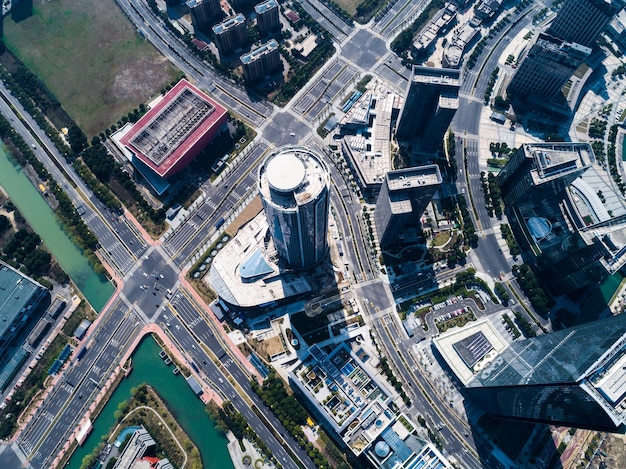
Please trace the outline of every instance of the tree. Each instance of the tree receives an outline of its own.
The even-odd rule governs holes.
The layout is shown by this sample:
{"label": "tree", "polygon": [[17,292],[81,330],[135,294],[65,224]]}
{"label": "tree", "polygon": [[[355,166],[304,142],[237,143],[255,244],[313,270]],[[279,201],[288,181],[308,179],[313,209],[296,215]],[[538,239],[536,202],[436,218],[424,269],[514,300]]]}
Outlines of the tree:
{"label": "tree", "polygon": [[74,154],[78,154],[87,147],[88,143],[87,138],[80,128],[76,125],[69,127],[67,139]]}
{"label": "tree", "polygon": [[6,216],[2,215],[0,215],[0,236],[6,232],[11,226],[11,222],[10,221]]}
{"label": "tree", "polygon": [[507,110],[509,106],[509,102],[501,96],[499,95],[494,98],[494,105],[497,109],[502,110]]}

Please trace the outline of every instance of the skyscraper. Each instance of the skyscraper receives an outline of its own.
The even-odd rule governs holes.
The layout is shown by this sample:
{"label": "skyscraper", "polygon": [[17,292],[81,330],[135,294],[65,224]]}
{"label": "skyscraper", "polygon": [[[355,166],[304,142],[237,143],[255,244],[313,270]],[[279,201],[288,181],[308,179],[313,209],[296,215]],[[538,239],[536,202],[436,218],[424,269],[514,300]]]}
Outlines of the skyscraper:
{"label": "skyscraper", "polygon": [[267,0],[254,6],[257,19],[257,29],[262,36],[267,34],[280,28],[280,24],[278,2],[275,0]]}
{"label": "skyscraper", "polygon": [[586,47],[593,48],[599,35],[603,32],[611,20],[624,6],[624,0],[567,0],[546,32],[550,35],[571,43],[577,43]]}
{"label": "skyscraper", "polygon": [[216,25],[212,28],[214,33],[217,47],[222,54],[228,54],[240,47],[248,40],[246,25],[246,20],[243,14],[238,13],[234,16],[228,18]]}
{"label": "skyscraper", "polygon": [[571,143],[554,143],[523,144],[507,163],[497,177],[503,199],[507,205],[513,205],[520,201],[541,200],[546,200],[559,194],[595,162],[595,158],[591,146],[586,143]]}
{"label": "skyscraper", "polygon": [[574,43],[570,43],[545,34],[540,34],[536,43],[530,48],[513,77],[507,89],[508,94],[526,99],[529,95],[547,100],[552,100],[556,98],[567,81],[591,52],[590,48]]}
{"label": "skyscraper", "polygon": [[255,81],[281,68],[281,63],[278,42],[272,38],[271,40],[252,50],[248,53],[241,56],[240,59],[243,65],[244,77],[246,81]]}
{"label": "skyscraper", "polygon": [[268,156],[259,168],[258,179],[260,195],[269,227],[269,231],[279,257],[290,267],[298,269],[306,269],[320,262],[328,252],[327,232],[328,220],[330,181],[329,174],[320,156],[307,148],[294,146],[282,148]]}
{"label": "skyscraper", "polygon": [[388,172],[385,177],[376,204],[374,218],[380,246],[385,247],[399,243],[403,240],[402,234],[405,229],[420,226],[420,218],[426,207],[442,183],[442,178],[437,165],[426,165]]}
{"label": "skyscraper", "polygon": [[442,144],[444,135],[450,124],[458,107],[458,93],[460,85],[460,70],[418,66],[414,65],[407,89],[405,103],[399,116],[396,134],[398,140],[412,143],[413,153],[434,154]]}
{"label": "skyscraper", "polygon": [[223,16],[223,12],[221,8],[220,0],[187,0],[186,4],[189,9],[193,27],[199,29],[209,25],[212,20],[220,18]]}
{"label": "skyscraper", "polygon": [[[483,407],[488,415],[518,420],[615,432],[623,432],[626,426],[626,314],[589,323],[513,343],[484,363],[466,386],[466,394]],[[481,349],[488,350],[488,344]],[[473,338],[464,339],[469,343]]]}
{"label": "skyscraper", "polygon": [[525,261],[547,281],[545,287],[555,294],[563,294],[600,282],[623,267],[626,262],[626,210],[615,205],[610,212],[598,194],[600,187],[606,192],[606,198],[619,197],[618,193],[612,196],[607,186],[594,186],[599,178],[593,167],[595,159],[591,146],[586,143],[523,144],[496,178],[506,205],[508,218],[519,244]]}

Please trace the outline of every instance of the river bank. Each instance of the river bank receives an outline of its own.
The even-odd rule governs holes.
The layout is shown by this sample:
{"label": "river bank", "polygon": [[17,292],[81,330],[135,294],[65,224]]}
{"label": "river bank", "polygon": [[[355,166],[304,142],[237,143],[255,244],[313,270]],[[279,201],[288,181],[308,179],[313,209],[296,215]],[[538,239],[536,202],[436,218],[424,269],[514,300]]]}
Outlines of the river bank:
{"label": "river bank", "polygon": [[[203,394],[198,399],[180,374],[174,375],[171,368],[159,357],[160,347],[150,335],[155,333],[165,345],[169,354],[182,362],[186,362],[185,357],[174,347],[172,342],[159,326],[152,324],[144,327],[127,350],[119,363],[126,363],[132,356],[132,370],[127,377],[122,378],[115,390],[116,379],[126,374],[126,370],[122,365],[118,365],[113,374],[102,387],[95,401],[99,402],[110,397],[103,406],[94,404],[89,408],[83,420],[91,419],[94,428],[81,446],[76,448],[65,467],[72,469],[79,469],[84,457],[88,456],[104,435],[108,436],[115,422],[114,413],[121,402],[130,398],[130,388],[146,383],[155,388],[176,417],[177,421],[199,449],[204,469],[229,469],[234,467],[226,447],[227,440],[216,428],[204,410],[205,404],[212,400],[218,405],[224,404],[220,395],[206,385],[200,377],[196,376],[197,381],[203,385]],[[79,431],[78,427],[63,447],[61,454],[65,454],[71,447]],[[52,463],[52,467],[58,467],[64,460],[60,454]]]}
{"label": "river bank", "polygon": [[41,238],[49,251],[88,301],[95,311],[99,312],[114,292],[114,288],[104,275],[99,274],[94,270],[82,251],[68,236],[42,195],[25,174],[23,168],[11,159],[5,148],[0,146],[0,184],[8,195],[21,214],[32,228]]}

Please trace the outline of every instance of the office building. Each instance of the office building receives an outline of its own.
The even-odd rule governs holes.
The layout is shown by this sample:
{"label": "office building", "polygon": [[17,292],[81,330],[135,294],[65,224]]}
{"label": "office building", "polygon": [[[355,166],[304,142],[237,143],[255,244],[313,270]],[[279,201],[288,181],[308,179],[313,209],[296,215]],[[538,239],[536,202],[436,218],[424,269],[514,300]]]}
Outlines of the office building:
{"label": "office building", "polygon": [[254,6],[257,19],[257,29],[260,35],[263,36],[280,28],[280,23],[278,3],[277,0],[267,0]]}
{"label": "office building", "polygon": [[523,57],[519,66],[512,78],[507,90],[507,94],[525,100],[530,96],[548,101],[558,98],[564,85],[576,70],[591,53],[591,49],[576,43],[570,43],[545,34],[540,34],[536,42]]}
{"label": "office building", "polygon": [[522,144],[518,150],[510,159],[496,178],[506,205],[513,205],[520,201],[527,201],[531,199],[544,200],[558,195],[595,162],[595,156],[590,145],[586,143],[554,143]]}
{"label": "office building", "polygon": [[589,48],[593,48],[599,35],[602,34],[612,19],[624,6],[624,0],[566,0],[562,6],[556,17],[547,30],[546,33],[567,42],[580,44]]}
{"label": "office building", "polygon": [[217,47],[221,54],[229,54],[242,46],[248,39],[245,16],[239,13],[234,16],[228,18],[213,27],[213,32],[215,36],[215,42]]}
{"label": "office building", "polygon": [[611,188],[596,171],[594,154],[589,144],[583,143],[523,144],[496,178],[506,207],[508,217],[525,260],[543,277],[550,280],[544,284],[554,294],[563,294],[600,282],[624,267],[626,263],[626,204],[616,188]]}
{"label": "office building", "polygon": [[492,326],[485,328],[485,319],[467,330],[463,329],[446,333],[434,340],[437,349],[465,386],[465,394],[484,409],[487,414],[494,417],[563,426],[613,432],[623,432],[626,428],[626,314],[609,318],[507,344]]}
{"label": "office building", "polygon": [[442,144],[443,138],[458,107],[458,93],[460,85],[460,70],[414,66],[407,88],[405,103],[399,116],[396,134],[398,140],[409,143],[414,154],[435,154]]}
{"label": "office building", "polygon": [[6,263],[0,261],[0,359],[4,367],[10,359],[10,349],[35,326],[39,317],[43,315],[50,302],[50,294],[48,290],[38,283],[14,269]]}
{"label": "office building", "polygon": [[269,227],[269,231],[279,258],[292,268],[301,269],[309,268],[320,262],[326,255],[328,251],[327,233],[329,205],[330,178],[321,156],[304,147],[283,147],[267,157],[259,169],[258,178],[259,190]]}
{"label": "office building", "polygon": [[420,217],[443,181],[437,165],[426,165],[388,172],[385,177],[376,204],[374,218],[379,241],[381,248],[409,241],[415,237],[404,232],[410,229],[415,232],[420,226]]}
{"label": "office building", "polygon": [[248,53],[241,56],[240,59],[243,65],[244,79],[248,82],[254,82],[281,69],[282,65],[280,57],[279,47],[276,40],[273,39],[252,50]]}
{"label": "office building", "polygon": [[186,80],[182,79],[155,105],[118,141],[132,156],[131,162],[151,184],[158,194],[159,179],[166,179],[182,170],[194,160],[200,153],[217,135],[225,130],[228,113],[224,108]]}
{"label": "office building", "polygon": [[609,40],[614,44],[616,48],[622,51],[626,49],[626,10],[621,10],[609,24],[606,30],[606,34]]}
{"label": "office building", "polygon": [[431,469],[452,467],[443,455],[430,444],[415,436],[417,427],[406,414],[398,412],[394,401],[397,397],[379,376],[369,352],[356,342],[351,345],[343,343],[327,351],[315,345],[309,348],[308,355],[288,373],[290,384],[295,393],[303,398],[312,414],[338,444],[356,456],[367,460],[373,467],[385,469],[409,469],[414,468]]}
{"label": "office building", "polygon": [[186,4],[189,10],[194,29],[201,29],[211,24],[214,20],[219,19],[223,16],[220,0],[187,0]]}

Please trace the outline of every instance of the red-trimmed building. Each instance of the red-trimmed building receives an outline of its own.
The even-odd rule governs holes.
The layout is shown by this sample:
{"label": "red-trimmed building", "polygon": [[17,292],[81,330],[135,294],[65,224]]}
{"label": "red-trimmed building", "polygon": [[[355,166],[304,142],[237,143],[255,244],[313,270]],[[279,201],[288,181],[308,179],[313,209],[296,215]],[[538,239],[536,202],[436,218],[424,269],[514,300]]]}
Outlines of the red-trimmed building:
{"label": "red-trimmed building", "polygon": [[221,132],[226,129],[228,114],[227,110],[183,78],[152,108],[144,115],[120,141],[145,166],[161,178],[168,178],[185,168]]}

